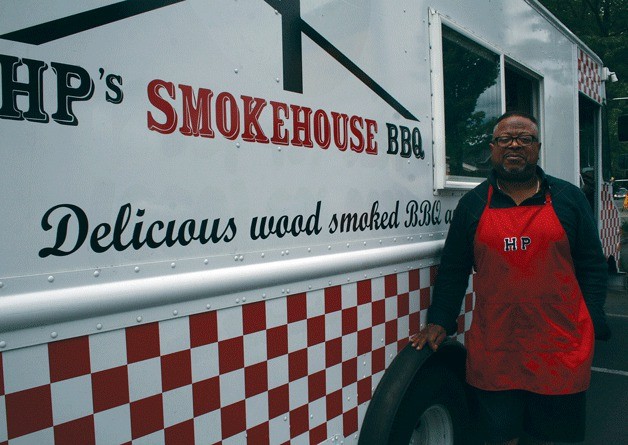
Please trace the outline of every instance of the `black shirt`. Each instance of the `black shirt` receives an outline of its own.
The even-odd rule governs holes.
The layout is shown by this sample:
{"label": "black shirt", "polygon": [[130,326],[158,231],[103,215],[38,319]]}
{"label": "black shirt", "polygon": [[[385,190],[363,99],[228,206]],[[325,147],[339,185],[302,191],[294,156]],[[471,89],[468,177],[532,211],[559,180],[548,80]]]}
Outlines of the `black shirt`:
{"label": "black shirt", "polygon": [[[545,200],[546,191],[549,190],[555,212],[568,237],[576,276],[594,325],[596,338],[607,338],[610,334],[606,322],[603,308],[606,296],[607,276],[608,270],[591,207],[581,190],[568,182],[545,174],[541,168],[537,166],[537,173],[541,181],[540,190],[519,205],[542,205]],[[468,278],[474,263],[474,239],[477,227],[487,202],[489,184],[493,185],[493,195],[490,203],[491,208],[513,208],[517,204],[497,187],[495,173],[491,172],[488,179],[463,196],[455,209],[443,251],[436,281],[433,292],[433,300],[428,312],[428,322],[443,326],[449,334],[455,333],[457,326],[457,319],[468,284]]]}

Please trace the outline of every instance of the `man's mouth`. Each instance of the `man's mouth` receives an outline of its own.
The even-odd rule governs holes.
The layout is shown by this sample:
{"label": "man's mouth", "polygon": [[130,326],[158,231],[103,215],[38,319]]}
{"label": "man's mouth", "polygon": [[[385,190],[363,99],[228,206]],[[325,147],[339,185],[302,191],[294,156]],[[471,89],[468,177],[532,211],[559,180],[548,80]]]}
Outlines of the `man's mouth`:
{"label": "man's mouth", "polygon": [[525,157],[521,155],[517,154],[508,154],[504,156],[504,160],[510,162],[517,162],[517,163],[521,162],[525,162]]}

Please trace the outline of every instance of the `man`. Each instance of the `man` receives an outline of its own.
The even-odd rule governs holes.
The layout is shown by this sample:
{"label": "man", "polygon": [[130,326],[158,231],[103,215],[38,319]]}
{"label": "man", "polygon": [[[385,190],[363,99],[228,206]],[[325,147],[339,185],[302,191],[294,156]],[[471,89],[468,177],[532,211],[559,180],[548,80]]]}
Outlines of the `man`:
{"label": "man", "polygon": [[493,169],[488,179],[463,197],[456,208],[445,245],[428,315],[428,326],[411,338],[413,346],[420,350],[426,344],[435,351],[447,335],[456,332],[456,321],[472,267],[476,273],[473,279],[476,298],[472,324],[465,337],[467,352],[466,380],[474,389],[478,399],[480,427],[487,444],[518,444],[520,438],[531,444],[550,444],[554,441],[583,441],[585,414],[585,392],[589,385],[595,333],[598,338],[609,338],[603,307],[605,301],[607,268],[591,209],[584,195],[576,186],[545,174],[538,165],[540,146],[537,121],[525,113],[507,113],[498,119],[490,146]]}

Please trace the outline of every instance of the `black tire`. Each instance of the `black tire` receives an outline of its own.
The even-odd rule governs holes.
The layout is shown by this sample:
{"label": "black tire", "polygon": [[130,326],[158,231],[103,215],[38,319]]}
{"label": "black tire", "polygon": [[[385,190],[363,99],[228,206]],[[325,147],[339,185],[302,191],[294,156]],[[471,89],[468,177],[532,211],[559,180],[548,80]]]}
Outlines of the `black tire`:
{"label": "black tire", "polygon": [[[470,433],[475,422],[469,421],[468,404],[474,405],[472,394],[464,382],[466,351],[459,342],[447,339],[440,346],[437,353],[433,353],[429,347],[418,351],[409,344],[399,352],[384,374],[373,395],[361,426],[358,445],[408,445],[415,429],[426,410],[437,414],[427,419],[451,418],[451,422],[455,444],[475,445],[479,444]],[[430,425],[430,422],[423,422],[423,426]],[[431,425],[441,425],[437,422]]]}
{"label": "black tire", "polygon": [[419,426],[422,417],[427,410],[438,413],[446,413],[451,421],[449,435],[453,435],[453,444],[458,445],[469,445],[476,442],[471,433],[468,410],[467,398],[464,385],[457,375],[446,366],[434,360],[421,368],[406,391],[396,413],[391,429],[388,444],[409,444],[415,429]]}

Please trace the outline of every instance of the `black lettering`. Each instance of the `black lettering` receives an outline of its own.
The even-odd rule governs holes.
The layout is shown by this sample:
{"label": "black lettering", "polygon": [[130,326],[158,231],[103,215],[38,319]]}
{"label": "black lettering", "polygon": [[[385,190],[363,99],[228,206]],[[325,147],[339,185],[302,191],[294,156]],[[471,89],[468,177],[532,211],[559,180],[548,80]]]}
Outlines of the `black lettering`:
{"label": "black lettering", "polygon": [[510,238],[504,238],[504,246],[505,244],[504,250],[505,252],[512,251],[516,251],[517,249],[517,239],[516,237],[512,237]]}
{"label": "black lettering", "polygon": [[422,146],[422,137],[419,128],[415,127],[412,131],[412,151],[416,158],[423,159],[425,158],[425,153]]}
{"label": "black lettering", "polygon": [[[82,245],[87,237],[88,229],[88,219],[86,214],[80,207],[70,204],[60,204],[49,209],[43,216],[41,224],[42,228],[47,231],[53,228],[49,221],[52,214],[58,209],[65,209],[70,212],[61,217],[57,226],[56,240],[53,247],[44,248],[39,251],[39,257],[44,258],[51,255],[56,256],[67,256],[77,251]],[[70,250],[62,250],[61,247],[65,244],[68,239],[68,226],[69,222],[74,215],[78,224],[77,238],[73,240],[74,244]]]}
{"label": "black lettering", "polygon": [[[26,120],[34,122],[46,123],[49,121],[49,117],[43,108],[43,72],[48,68],[47,64],[42,61],[27,59],[20,59],[16,57],[0,54],[0,71],[2,83],[1,87],[2,97],[2,103],[0,107],[0,118],[16,120]],[[28,97],[29,106],[28,111],[23,112],[17,108],[17,95],[23,95]],[[28,73],[29,82],[17,82],[18,77],[17,70],[22,65],[26,65]]]}
{"label": "black lettering", "polygon": [[106,77],[106,85],[113,94],[113,95],[108,91],[105,93],[106,101],[115,104],[120,104],[123,100],[124,95],[122,91],[121,86],[123,82],[122,77],[118,75],[111,74]]}
{"label": "black lettering", "polygon": [[445,213],[445,222],[446,224],[450,224],[453,217],[453,211],[450,209],[448,209]]}
{"label": "black lettering", "polygon": [[[97,253],[102,253],[109,249],[112,245],[113,241],[108,244],[103,246],[98,242],[107,237],[111,232],[111,225],[106,223],[98,224],[92,233],[90,240],[90,246],[93,251]],[[98,233],[102,230],[103,233]]]}
{"label": "black lettering", "polygon": [[396,125],[388,123],[386,123],[388,134],[388,147],[387,154],[391,154],[394,155],[398,153],[399,148],[397,139],[398,135],[398,129]]}
{"label": "black lettering", "polygon": [[412,149],[411,144],[411,133],[409,128],[404,126],[400,126],[401,132],[401,147],[400,156],[404,158],[410,158]]}
{"label": "black lettering", "polygon": [[[52,118],[57,122],[61,124],[74,126],[78,125],[78,120],[72,110],[72,103],[76,101],[82,101],[90,99],[94,91],[94,84],[88,72],[83,67],[53,62],[50,64],[57,77],[57,112],[52,114]],[[74,86],[72,81],[78,81],[78,85]]]}
{"label": "black lettering", "polygon": [[329,225],[328,227],[329,229],[329,233],[332,234],[336,232],[338,228],[338,218],[336,214],[333,214]]}
{"label": "black lettering", "polygon": [[[157,228],[160,232],[165,226],[162,221],[155,221],[148,228],[145,241],[148,247],[154,249],[159,247],[165,242],[165,238],[160,241],[156,241],[154,237],[154,229]],[[139,249],[137,246],[141,246],[144,243],[139,241],[139,233],[138,235],[138,240],[134,244],[134,248]]]}
{"label": "black lettering", "polygon": [[404,225],[407,228],[412,227],[416,227],[418,224],[418,210],[419,206],[417,201],[411,199],[406,206],[406,213],[407,217],[406,221]]}

